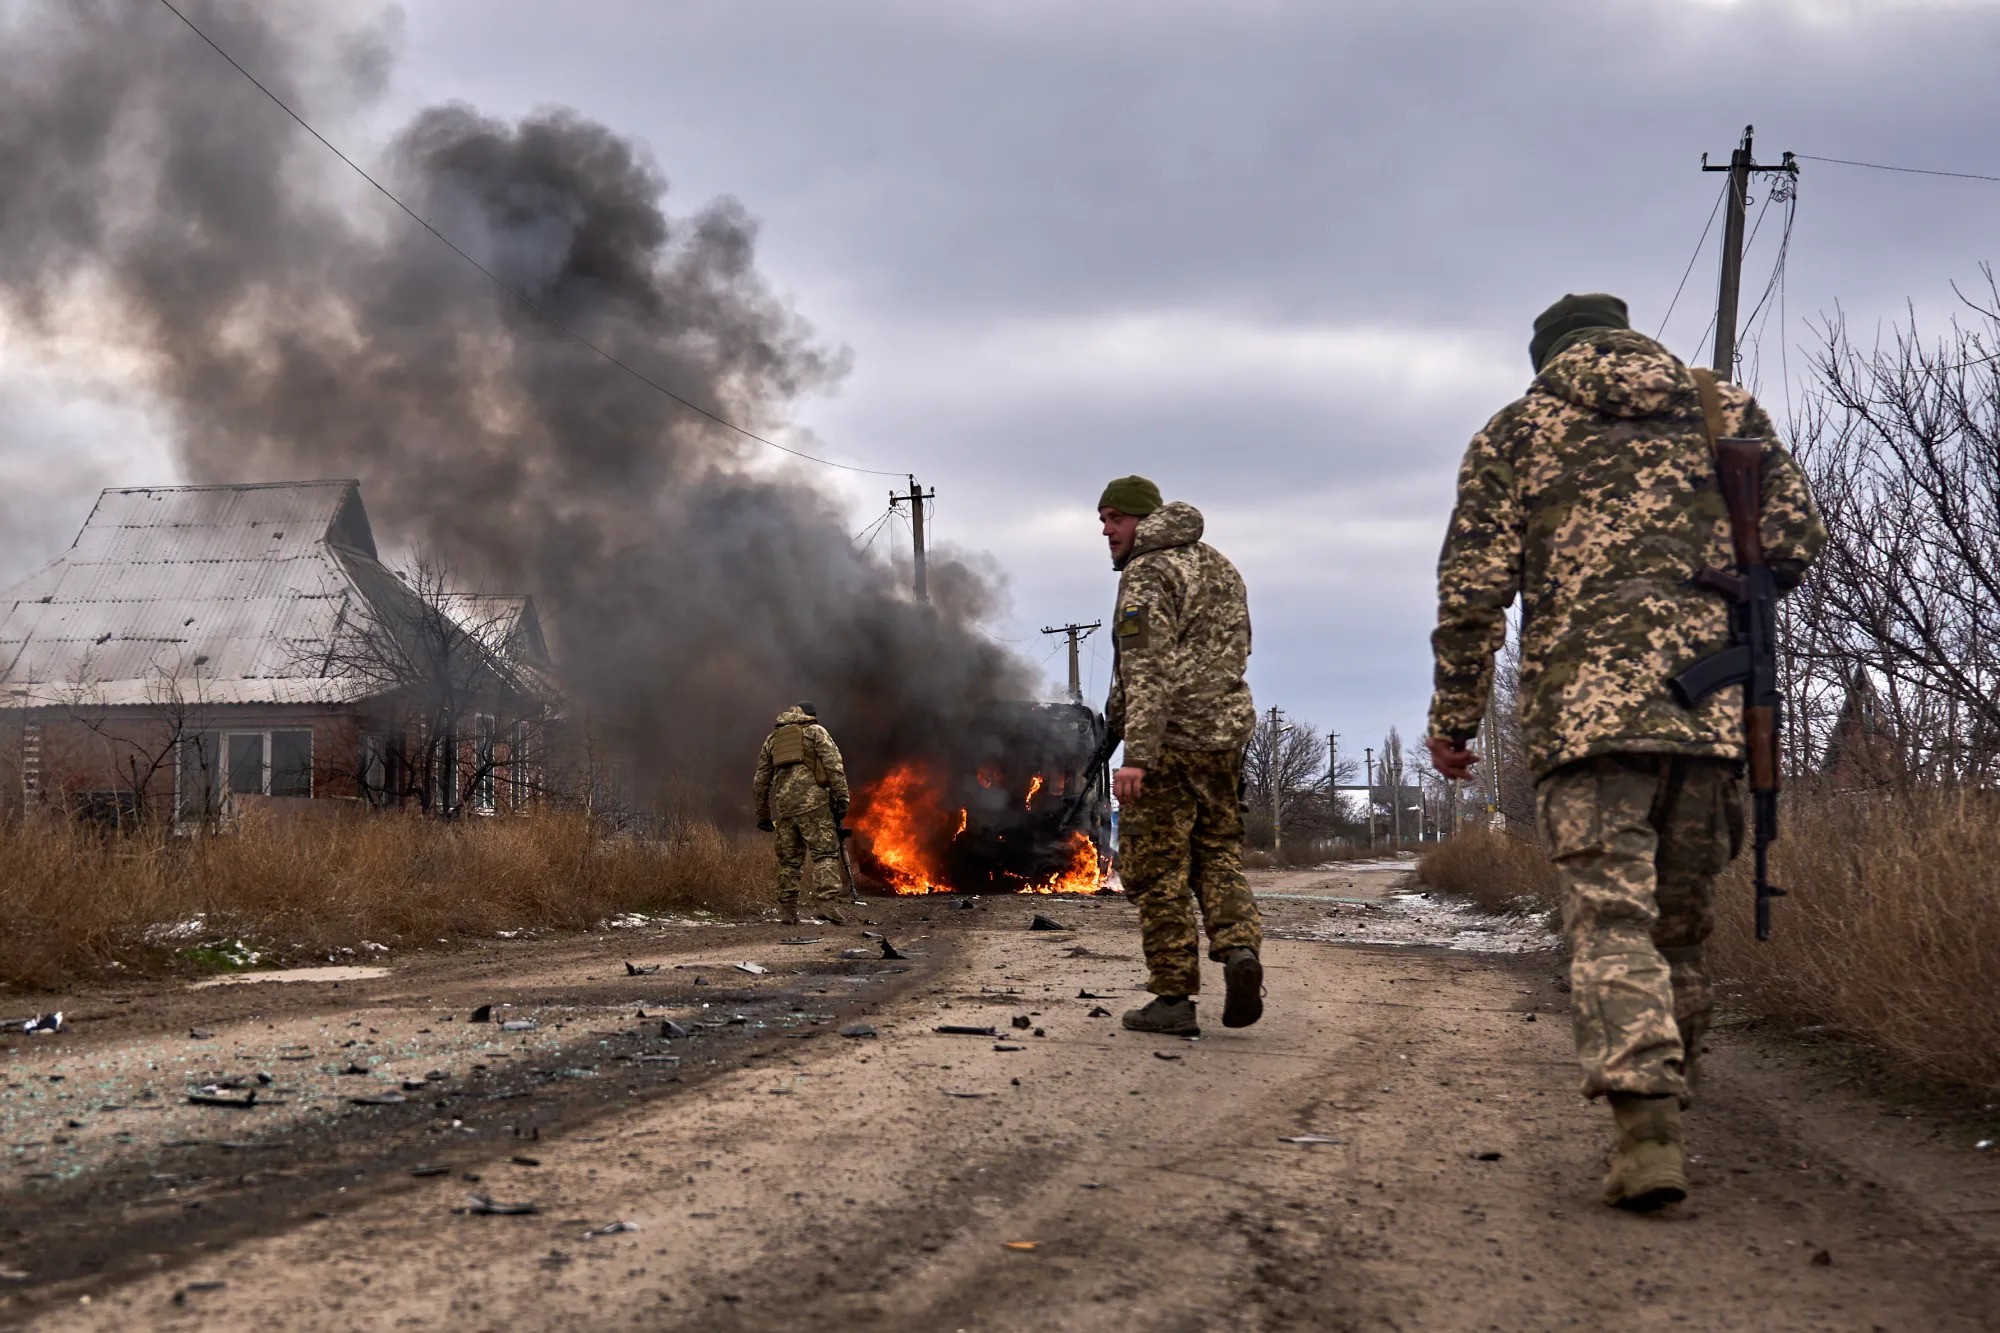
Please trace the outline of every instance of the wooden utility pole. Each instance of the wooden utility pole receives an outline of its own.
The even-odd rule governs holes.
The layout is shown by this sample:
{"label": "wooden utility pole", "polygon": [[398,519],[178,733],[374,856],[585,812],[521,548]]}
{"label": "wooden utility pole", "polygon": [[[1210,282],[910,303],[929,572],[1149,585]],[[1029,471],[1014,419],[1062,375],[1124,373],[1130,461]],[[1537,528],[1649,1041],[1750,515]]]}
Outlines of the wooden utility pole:
{"label": "wooden utility pole", "polygon": [[1281,737],[1288,729],[1280,724],[1281,710],[1274,706],[1268,710],[1270,733],[1267,778],[1273,825],[1273,858],[1282,861],[1282,826],[1280,773]]}
{"label": "wooden utility pole", "polygon": [[1341,811],[1338,793],[1338,738],[1336,734],[1329,731],[1327,739],[1329,751],[1328,786],[1328,810],[1330,822],[1337,827]]}
{"label": "wooden utility pole", "polygon": [[910,505],[913,536],[914,564],[914,589],[918,601],[928,601],[927,554],[925,535],[925,502],[935,498],[935,489],[925,493],[911,474],[907,494],[890,493],[889,504],[892,510],[905,503]]}
{"label": "wooden utility pole", "polygon": [[1066,634],[1068,651],[1068,693],[1071,703],[1083,703],[1080,670],[1079,646],[1082,640],[1101,627],[1101,622],[1094,622],[1086,625],[1073,623],[1059,627],[1045,627],[1040,631],[1046,635]]}
{"label": "wooden utility pole", "polygon": [[1365,747],[1367,794],[1366,800],[1369,846],[1372,851],[1376,844],[1376,814],[1374,798],[1375,783],[1372,747]]}
{"label": "wooden utility pole", "polygon": [[1725,228],[1722,249],[1713,364],[1715,375],[1726,380],[1734,380],[1742,256],[1749,183],[1752,174],[1784,174],[1796,180],[1798,167],[1793,153],[1784,152],[1779,165],[1759,165],[1754,162],[1753,143],[1754,127],[1746,125],[1740,147],[1732,152],[1729,166],[1711,165],[1705,153],[1701,164],[1703,172],[1728,172],[1730,176],[1727,190]]}

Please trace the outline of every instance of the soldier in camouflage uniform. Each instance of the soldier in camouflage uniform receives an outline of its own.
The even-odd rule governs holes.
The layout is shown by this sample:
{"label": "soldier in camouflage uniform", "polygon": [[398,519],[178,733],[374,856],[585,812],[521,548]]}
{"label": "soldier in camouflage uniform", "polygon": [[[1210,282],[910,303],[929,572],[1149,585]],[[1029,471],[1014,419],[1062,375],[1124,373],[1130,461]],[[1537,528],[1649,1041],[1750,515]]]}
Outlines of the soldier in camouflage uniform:
{"label": "soldier in camouflage uniform", "polygon": [[[1468,774],[1510,602],[1523,598],[1519,700],[1526,752],[1537,782],[1539,831],[1562,876],[1576,1043],[1586,1096],[1608,1096],[1617,1126],[1605,1201],[1640,1210],[1685,1197],[1681,1115],[1713,1000],[1701,950],[1713,922],[1713,880],[1743,840],[1741,689],[1724,689],[1691,710],[1670,695],[1668,677],[1727,643],[1727,604],[1689,582],[1696,570],[1732,564],[1729,529],[1697,376],[1658,343],[1630,329],[1622,300],[1593,295],[1565,297],[1537,319],[1530,353],[1538,374],[1526,395],[1502,409],[1471,442],[1459,471],[1457,503],[1440,558],[1435,683],[1428,743],[1439,770],[1452,779]],[[1720,435],[1765,440],[1761,535],[1781,590],[1795,587],[1826,537],[1804,480],[1763,409],[1737,386],[1716,384]]]}
{"label": "soldier in camouflage uniform", "polygon": [[761,749],[752,786],[759,829],[776,834],[777,896],[783,923],[797,924],[800,886],[806,853],[812,856],[815,911],[819,918],[837,925],[846,923],[836,904],[844,890],[838,829],[848,809],[849,791],[842,756],[827,730],[817,722],[814,705],[802,702],[781,714]]}
{"label": "soldier in camouflage uniform", "polygon": [[1113,735],[1123,735],[1124,761],[1113,780],[1120,804],[1120,868],[1127,893],[1139,908],[1152,1003],[1123,1015],[1126,1028],[1185,1036],[1199,1033],[1193,998],[1201,986],[1197,902],[1213,960],[1223,963],[1225,984],[1224,1026],[1248,1027],[1262,1014],[1261,922],[1241,867],[1243,753],[1256,719],[1244,673],[1252,641],[1244,581],[1230,562],[1202,540],[1203,516],[1186,503],[1164,504],[1155,484],[1136,475],[1111,482],[1100,500],[1100,519],[1121,579],[1114,617],[1115,666],[1107,716]]}

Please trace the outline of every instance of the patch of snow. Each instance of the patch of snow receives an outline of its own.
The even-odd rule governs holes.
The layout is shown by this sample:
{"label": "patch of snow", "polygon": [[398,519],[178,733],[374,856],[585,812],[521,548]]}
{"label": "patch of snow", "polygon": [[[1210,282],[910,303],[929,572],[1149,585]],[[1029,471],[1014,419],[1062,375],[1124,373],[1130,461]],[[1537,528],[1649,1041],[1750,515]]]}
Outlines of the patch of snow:
{"label": "patch of snow", "polygon": [[1399,892],[1371,905],[1331,899],[1332,908],[1320,921],[1286,926],[1279,934],[1286,938],[1350,944],[1432,947],[1479,953],[1529,953],[1555,948],[1557,940],[1540,915],[1493,916],[1463,903],[1418,892]]}

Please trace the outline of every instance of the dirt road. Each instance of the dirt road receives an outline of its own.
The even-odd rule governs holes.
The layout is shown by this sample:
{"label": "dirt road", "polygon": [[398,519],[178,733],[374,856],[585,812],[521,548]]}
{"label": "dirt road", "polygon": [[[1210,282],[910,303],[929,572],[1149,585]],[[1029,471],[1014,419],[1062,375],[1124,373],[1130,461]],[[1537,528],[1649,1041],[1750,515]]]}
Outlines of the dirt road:
{"label": "dirt road", "polygon": [[[8,1317],[47,1327],[283,1328],[1486,1329],[1618,1328],[1943,1330],[2000,1328],[2000,1152],[1975,1150],[1972,1131],[1896,1114],[1779,1053],[1722,1035],[1695,1126],[1694,1200],[1652,1219],[1611,1213],[1594,1200],[1603,1114],[1576,1097],[1564,997],[1531,933],[1391,894],[1399,868],[1265,876],[1269,1015],[1258,1028],[1169,1041],[1120,1031],[1115,1014],[1140,1000],[1135,913],[1119,899],[871,904],[869,915],[907,958],[888,961],[860,930],[678,927],[393,966],[385,979],[126,997],[154,1017],[108,1018],[8,1054],[6,1131],[17,1144],[121,1125],[51,1170],[45,1148],[11,1153],[0,1241]],[[279,1067],[289,1104],[267,1110],[180,1106],[184,1082],[213,1071],[156,1067],[198,1016],[229,1063],[252,1071],[301,1048],[314,1058]],[[175,1126],[131,1128],[132,1113],[25,1100],[52,1075],[149,1082]],[[509,1003],[535,1029],[467,1035],[473,1001]],[[413,1083],[401,1105],[335,1100],[342,1081],[385,1086]],[[346,1055],[372,1029],[374,1079],[321,1070]],[[524,1217],[457,1213],[472,1193],[539,1206]],[[166,1149],[222,1115],[237,1146]],[[991,1026],[998,1036],[939,1034],[939,1025]],[[1070,930],[1029,930],[1038,910]],[[692,1035],[660,1038],[662,1014]],[[625,976],[625,958],[661,971]]]}

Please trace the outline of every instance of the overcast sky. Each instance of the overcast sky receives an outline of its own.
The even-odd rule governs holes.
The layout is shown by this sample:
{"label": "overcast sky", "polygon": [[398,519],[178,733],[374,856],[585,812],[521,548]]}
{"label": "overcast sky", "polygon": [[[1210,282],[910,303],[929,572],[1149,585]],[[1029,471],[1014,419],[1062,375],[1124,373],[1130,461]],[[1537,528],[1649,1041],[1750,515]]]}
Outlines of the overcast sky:
{"label": "overcast sky", "polygon": [[[674,213],[728,193],[764,222],[759,267],[854,364],[837,394],[805,403],[799,423],[831,457],[915,474],[937,490],[936,540],[988,554],[1007,579],[1014,611],[996,631],[1041,659],[1040,626],[1103,616],[1115,588],[1091,506],[1108,477],[1139,470],[1207,514],[1209,536],[1246,574],[1258,633],[1251,677],[1259,702],[1336,729],[1355,756],[1393,724],[1418,734],[1428,696],[1434,560],[1465,439],[1529,380],[1525,343],[1533,313],[1565,291],[1617,291],[1646,333],[1657,329],[1721,188],[1699,156],[1724,160],[1748,122],[1765,161],[1783,151],[2000,176],[1999,3],[1775,0],[1539,0],[1532,4],[1250,0],[709,0],[412,0],[389,106],[345,146],[365,159],[418,107],[454,97],[501,115],[571,105],[646,144],[672,181]],[[1865,332],[1905,308],[1939,319],[1993,253],[2000,184],[1876,172],[1805,161],[1783,311],[1762,326],[1762,390],[1782,421],[1781,345],[1797,375],[1812,321],[1837,305]],[[99,487],[176,479],[146,402],[107,397],[84,368],[9,364],[0,349],[0,578],[9,581],[66,545]],[[1715,302],[1714,234],[1666,331],[1670,346],[1694,359]],[[824,472],[863,528],[883,510],[889,479]],[[1746,261],[1746,311],[1770,274],[1776,211]],[[1093,695],[1102,698],[1106,657],[1086,653]],[[278,114],[250,97],[241,114]]]}

